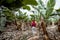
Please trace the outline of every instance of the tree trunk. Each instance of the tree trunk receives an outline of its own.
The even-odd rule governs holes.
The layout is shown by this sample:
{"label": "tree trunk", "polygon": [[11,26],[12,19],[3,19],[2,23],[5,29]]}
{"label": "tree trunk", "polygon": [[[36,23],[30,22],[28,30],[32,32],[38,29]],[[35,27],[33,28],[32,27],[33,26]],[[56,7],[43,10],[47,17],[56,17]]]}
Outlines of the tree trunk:
{"label": "tree trunk", "polygon": [[43,20],[43,22],[41,22],[41,26],[43,30],[44,36],[44,40],[49,40],[48,34],[46,30],[46,24]]}

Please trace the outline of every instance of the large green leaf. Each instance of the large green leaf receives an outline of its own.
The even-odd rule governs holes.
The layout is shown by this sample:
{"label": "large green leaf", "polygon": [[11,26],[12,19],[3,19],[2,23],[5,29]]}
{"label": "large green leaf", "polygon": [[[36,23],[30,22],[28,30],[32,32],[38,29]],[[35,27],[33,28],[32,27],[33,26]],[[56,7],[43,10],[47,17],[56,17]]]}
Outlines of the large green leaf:
{"label": "large green leaf", "polygon": [[47,8],[49,8],[54,7],[56,2],[54,1],[56,0],[49,0],[47,4]]}
{"label": "large green leaf", "polygon": [[52,14],[55,4],[55,0],[49,0],[47,4],[47,9],[45,14],[47,19],[48,18],[50,18],[48,17]]}
{"label": "large green leaf", "polygon": [[53,8],[49,8],[51,9],[46,10],[45,18],[49,18],[49,17],[52,13],[53,12]]}
{"label": "large green leaf", "polygon": [[30,10],[30,7],[28,6],[23,6],[23,10],[24,9]]}

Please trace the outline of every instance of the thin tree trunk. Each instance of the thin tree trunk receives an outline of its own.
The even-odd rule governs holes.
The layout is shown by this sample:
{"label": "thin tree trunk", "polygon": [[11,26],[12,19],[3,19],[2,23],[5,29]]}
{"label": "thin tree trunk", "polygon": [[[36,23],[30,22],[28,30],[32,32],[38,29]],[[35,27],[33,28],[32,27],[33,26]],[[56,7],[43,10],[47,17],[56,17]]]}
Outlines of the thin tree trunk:
{"label": "thin tree trunk", "polygon": [[46,30],[46,23],[45,22],[41,22],[41,26],[43,30],[44,36],[44,40],[49,40],[49,38],[48,34]]}

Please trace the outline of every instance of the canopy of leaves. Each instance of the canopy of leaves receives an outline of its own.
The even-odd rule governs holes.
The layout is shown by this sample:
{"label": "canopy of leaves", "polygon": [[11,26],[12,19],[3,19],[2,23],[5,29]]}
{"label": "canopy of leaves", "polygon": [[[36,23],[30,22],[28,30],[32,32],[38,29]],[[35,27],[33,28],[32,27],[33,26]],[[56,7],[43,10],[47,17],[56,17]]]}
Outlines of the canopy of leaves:
{"label": "canopy of leaves", "polygon": [[10,9],[20,8],[20,7],[28,5],[37,5],[37,4],[36,0],[0,0],[0,7],[2,5]]}

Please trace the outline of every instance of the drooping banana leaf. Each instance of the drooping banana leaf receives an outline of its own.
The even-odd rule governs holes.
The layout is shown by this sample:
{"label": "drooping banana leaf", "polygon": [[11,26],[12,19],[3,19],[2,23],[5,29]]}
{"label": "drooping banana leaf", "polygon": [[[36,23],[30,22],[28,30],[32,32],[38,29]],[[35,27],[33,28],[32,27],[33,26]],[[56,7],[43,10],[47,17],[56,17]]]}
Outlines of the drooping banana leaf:
{"label": "drooping banana leaf", "polygon": [[47,4],[47,9],[45,14],[47,19],[48,18],[50,18],[48,17],[52,14],[55,4],[55,0],[49,0]]}

